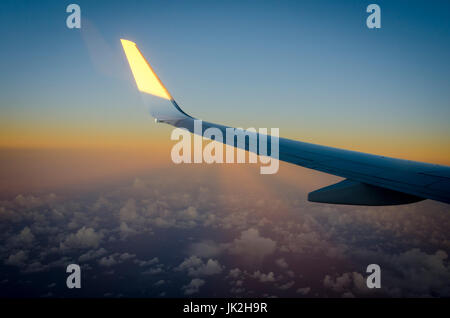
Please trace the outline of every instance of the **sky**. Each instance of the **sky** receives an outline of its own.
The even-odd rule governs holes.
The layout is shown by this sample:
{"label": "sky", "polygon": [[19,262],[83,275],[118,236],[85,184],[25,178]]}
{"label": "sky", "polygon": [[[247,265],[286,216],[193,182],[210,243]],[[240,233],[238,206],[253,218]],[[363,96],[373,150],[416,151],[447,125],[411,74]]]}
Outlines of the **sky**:
{"label": "sky", "polygon": [[123,54],[119,39],[126,38],[137,43],[177,102],[188,112],[203,119],[241,127],[279,127],[281,136],[328,145],[392,156],[436,163],[449,164],[450,129],[448,125],[449,75],[449,4],[445,1],[435,1],[432,5],[418,1],[396,1],[378,2],[382,9],[382,28],[374,31],[366,27],[366,1],[345,1],[338,4],[332,1],[286,1],[279,3],[255,1],[222,2],[198,1],[130,1],[125,5],[119,1],[80,1],[83,27],[79,30],[66,28],[66,2],[2,1],[1,8],[2,37],[6,44],[0,53],[2,73],[0,78],[2,139],[0,143],[3,147],[26,148],[121,147],[132,144],[141,149],[149,146],[148,141],[162,136],[166,142],[169,129],[156,127],[145,114]]}
{"label": "sky", "polygon": [[[81,8],[81,29],[67,29],[65,8],[72,1],[0,1],[0,35],[4,43],[0,52],[0,237],[0,296],[186,297],[211,295],[214,285],[218,296],[271,296],[308,297],[449,296],[450,268],[447,255],[450,251],[448,205],[431,201],[397,207],[353,207],[307,203],[307,193],[340,180],[335,177],[282,163],[278,175],[261,176],[257,167],[245,165],[175,165],[170,161],[171,127],[155,123],[141,99],[120,44],[121,37],[135,42],[178,104],[188,113],[208,121],[236,127],[278,127],[282,137],[393,157],[450,165],[450,63],[450,4],[446,1],[376,1],[381,8],[381,29],[366,28],[366,8],[372,1],[77,1]],[[364,289],[365,265],[379,261],[386,270],[386,288],[374,293]],[[89,288],[74,292],[64,288],[65,263],[81,262]],[[170,256],[166,246],[174,246]]]}

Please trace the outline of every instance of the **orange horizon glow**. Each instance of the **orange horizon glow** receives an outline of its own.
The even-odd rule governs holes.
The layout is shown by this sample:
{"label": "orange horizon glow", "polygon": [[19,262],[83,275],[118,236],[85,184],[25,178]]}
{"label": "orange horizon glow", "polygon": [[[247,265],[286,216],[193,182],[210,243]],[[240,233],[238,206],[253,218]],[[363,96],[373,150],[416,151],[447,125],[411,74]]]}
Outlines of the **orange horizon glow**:
{"label": "orange horizon glow", "polygon": [[[251,175],[259,171],[260,164],[247,165],[236,168],[232,168],[238,164],[221,165],[220,169],[205,169],[210,165],[204,164],[186,164],[176,165],[170,160],[171,147],[177,142],[170,140],[168,136],[145,134],[138,130],[118,138],[117,134],[100,136],[96,134],[74,135],[69,136],[62,133],[45,136],[40,135],[4,138],[0,138],[0,159],[1,163],[0,176],[0,193],[17,192],[82,184],[93,184],[101,181],[114,180],[119,178],[136,176],[162,168],[177,169],[181,167],[191,168],[199,168],[207,173],[215,171],[224,179],[223,173],[228,174],[235,172],[242,175]],[[366,144],[367,152],[377,150],[382,154],[398,158],[448,165],[448,157],[443,149],[439,154],[437,145],[429,145],[430,148],[418,148],[413,152],[406,146],[402,148],[393,144]],[[281,163],[278,173],[273,176],[266,176],[264,180],[275,180],[294,185],[298,188],[309,189],[327,179],[336,177],[311,170],[310,174],[305,173],[306,169],[289,164]],[[366,149],[357,148],[357,143],[353,142],[352,147],[345,145],[347,149],[352,148],[361,151]],[[298,182],[297,175],[302,175],[302,182]]]}
{"label": "orange horizon glow", "polygon": [[[74,127],[54,127],[46,125],[37,125],[33,127],[25,127],[19,124],[14,127],[0,129],[0,149],[77,149],[81,151],[91,149],[130,150],[144,153],[149,151],[166,152],[168,160],[170,160],[170,149],[176,142],[169,139],[171,127],[165,126],[154,127],[151,123],[142,123],[133,127],[125,125],[118,128],[106,127],[102,130],[95,128],[78,130]],[[404,140],[400,138],[393,138],[387,141],[383,139],[365,135],[351,136],[344,134],[328,136],[320,136],[316,138],[293,138],[294,134],[290,133],[289,138],[311,143],[394,158],[445,165],[450,165],[450,151],[448,147],[444,147],[445,141],[428,142],[425,138],[420,139]]]}

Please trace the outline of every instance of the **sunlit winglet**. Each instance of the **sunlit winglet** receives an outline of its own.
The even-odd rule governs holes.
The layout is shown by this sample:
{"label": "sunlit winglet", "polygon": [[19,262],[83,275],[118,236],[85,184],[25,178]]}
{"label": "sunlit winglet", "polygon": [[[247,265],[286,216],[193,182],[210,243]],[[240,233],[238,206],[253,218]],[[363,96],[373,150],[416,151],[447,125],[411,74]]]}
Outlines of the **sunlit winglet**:
{"label": "sunlit winglet", "polygon": [[172,98],[170,94],[164,86],[153,70],[150,65],[143,56],[134,42],[125,39],[121,39],[121,42],[134,77],[138,88],[142,92],[147,93],[153,95],[166,99],[171,100]]}

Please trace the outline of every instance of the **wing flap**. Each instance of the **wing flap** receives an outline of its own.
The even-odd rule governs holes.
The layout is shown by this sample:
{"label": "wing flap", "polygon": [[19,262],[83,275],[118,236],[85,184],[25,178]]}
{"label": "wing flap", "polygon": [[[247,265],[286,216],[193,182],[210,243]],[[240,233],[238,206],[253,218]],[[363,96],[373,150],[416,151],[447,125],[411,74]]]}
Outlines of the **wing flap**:
{"label": "wing flap", "polygon": [[337,183],[317,190],[309,193],[308,200],[313,202],[337,204],[356,205],[374,206],[395,205],[412,203],[424,200],[423,198],[383,188],[347,179]]}

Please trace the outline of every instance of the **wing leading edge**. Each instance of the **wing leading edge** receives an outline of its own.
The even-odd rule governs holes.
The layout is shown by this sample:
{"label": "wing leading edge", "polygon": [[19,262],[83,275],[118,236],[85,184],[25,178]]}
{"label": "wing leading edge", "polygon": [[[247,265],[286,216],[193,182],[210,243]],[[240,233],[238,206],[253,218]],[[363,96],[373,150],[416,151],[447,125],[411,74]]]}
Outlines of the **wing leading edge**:
{"label": "wing leading edge", "polygon": [[[279,138],[279,160],[341,177],[346,179],[338,183],[312,192],[308,195],[308,200],[315,202],[356,205],[387,205],[404,204],[429,199],[450,203],[450,166],[445,166],[392,158],[308,143],[284,138]],[[121,40],[125,53],[139,90],[146,95],[152,95],[168,102],[163,107],[151,105],[151,113],[157,122],[163,122],[179,128],[184,128],[194,133],[194,118],[186,113],[180,108],[134,43],[126,40]],[[203,121],[202,132],[210,127],[218,128],[225,136],[225,129],[230,127]],[[249,150],[248,140],[245,146],[245,150]]]}

